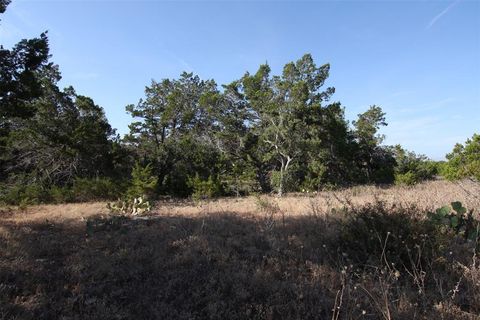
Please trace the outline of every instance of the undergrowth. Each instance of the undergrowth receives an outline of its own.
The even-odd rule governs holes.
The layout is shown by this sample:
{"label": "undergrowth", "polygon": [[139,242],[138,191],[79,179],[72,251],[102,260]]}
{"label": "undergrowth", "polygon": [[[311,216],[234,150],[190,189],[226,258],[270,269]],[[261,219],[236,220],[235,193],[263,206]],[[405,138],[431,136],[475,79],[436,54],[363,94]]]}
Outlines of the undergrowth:
{"label": "undergrowth", "polygon": [[[290,216],[265,199],[258,199],[263,215],[214,214],[191,216],[152,216],[144,219],[122,216],[93,217],[83,222],[57,224],[51,221],[26,224],[1,219],[0,240],[0,319],[335,319],[477,319],[480,312],[480,271],[477,242],[454,228],[443,233],[431,213],[412,207],[390,206],[380,202],[362,206],[345,206],[336,210],[313,210],[309,216]],[[473,222],[479,224],[474,211]]]}

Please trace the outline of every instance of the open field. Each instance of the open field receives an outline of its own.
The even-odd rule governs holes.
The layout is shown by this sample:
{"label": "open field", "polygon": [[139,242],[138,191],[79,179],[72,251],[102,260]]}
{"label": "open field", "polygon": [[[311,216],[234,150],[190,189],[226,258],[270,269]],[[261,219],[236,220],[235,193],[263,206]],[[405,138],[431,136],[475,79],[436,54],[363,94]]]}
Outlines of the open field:
{"label": "open field", "polygon": [[0,319],[433,319],[480,319],[480,262],[475,253],[476,244],[448,234],[440,234],[425,223],[425,213],[453,201],[460,201],[478,217],[480,205],[480,186],[473,182],[452,183],[441,181],[433,181],[410,188],[357,187],[335,192],[324,192],[313,195],[289,195],[281,199],[266,196],[243,198],[222,199],[203,203],[161,201],[147,219],[134,219],[109,215],[104,203],[95,203],[35,206],[21,210],[4,208],[0,210]]}
{"label": "open field", "polygon": [[[281,212],[288,216],[310,215],[316,212],[327,213],[330,209],[353,205],[360,205],[381,201],[390,205],[394,204],[408,207],[413,205],[422,210],[433,210],[452,201],[460,201],[468,208],[480,208],[480,184],[468,180],[457,182],[439,181],[423,182],[413,187],[391,186],[383,188],[372,186],[359,186],[339,191],[323,192],[312,194],[291,194],[280,198],[273,196],[260,196],[260,198],[278,206]],[[261,214],[257,197],[243,197],[241,198],[226,198],[196,203],[190,200],[164,200],[158,202],[152,215],[169,216],[190,216],[194,217],[200,214],[224,213],[245,214]],[[89,217],[109,214],[105,202],[56,205],[42,205],[29,207],[24,210],[16,210],[14,215],[5,214],[6,208],[0,209],[4,211],[3,220],[10,220],[19,222],[40,221],[47,219],[58,223],[63,222],[75,223]]]}

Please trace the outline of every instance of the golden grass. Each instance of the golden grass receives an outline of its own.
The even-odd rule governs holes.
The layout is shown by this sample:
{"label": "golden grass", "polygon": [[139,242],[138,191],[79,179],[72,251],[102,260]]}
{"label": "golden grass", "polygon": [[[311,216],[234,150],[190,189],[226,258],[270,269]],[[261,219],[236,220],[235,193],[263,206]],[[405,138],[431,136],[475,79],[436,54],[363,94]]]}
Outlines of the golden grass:
{"label": "golden grass", "polygon": [[[475,244],[454,236],[440,236],[419,218],[425,211],[459,200],[467,207],[478,210],[480,190],[478,184],[467,181],[459,183],[432,181],[410,188],[365,186],[311,195],[291,194],[281,199],[271,196],[221,199],[199,203],[188,201],[160,201],[152,214],[156,219],[139,220],[109,215],[104,202],[92,203],[32,206],[25,209],[0,208],[0,319],[290,319],[459,319],[472,320],[480,318],[480,261],[475,253]],[[346,208],[352,215],[339,216],[332,213],[330,208]],[[275,211],[275,219],[268,215],[271,209]]]}
{"label": "golden grass", "polygon": [[[413,205],[422,210],[432,210],[455,201],[460,201],[468,208],[480,208],[480,184],[468,180],[459,182],[439,181],[431,181],[422,183],[412,187],[392,186],[385,187],[371,186],[358,186],[338,191],[327,191],[311,194],[289,194],[281,198],[273,196],[262,196],[260,197],[276,205],[287,215],[309,215],[314,210],[327,211],[332,208],[336,208],[351,204],[355,206],[380,201],[390,204],[405,206]],[[259,208],[257,199],[253,196],[243,198],[229,198],[210,201],[197,204],[187,203],[181,205],[164,203],[160,204],[156,211],[160,214],[191,215],[210,213],[232,212],[239,214],[247,214],[258,213]]]}
{"label": "golden grass", "polygon": [[[351,205],[355,206],[382,201],[389,205],[396,204],[404,207],[413,205],[422,210],[432,210],[455,201],[461,201],[466,208],[480,208],[480,184],[469,180],[453,182],[439,180],[421,183],[412,187],[392,186],[385,187],[371,186],[358,186],[337,191],[328,191],[311,194],[303,193],[289,194],[281,198],[268,195],[263,195],[259,197],[279,207],[280,211],[288,216],[307,215],[317,212],[325,212],[331,209]],[[224,198],[196,203],[190,200],[170,200],[158,201],[152,214],[164,216],[193,216],[228,212],[241,215],[259,214],[260,210],[257,197],[252,196],[237,198]],[[106,203],[101,202],[93,203],[79,203],[71,204],[30,206],[24,210],[14,210],[14,215],[0,215],[0,219],[4,219],[21,222],[51,220],[57,222],[69,222],[82,221],[89,217],[107,214]]]}

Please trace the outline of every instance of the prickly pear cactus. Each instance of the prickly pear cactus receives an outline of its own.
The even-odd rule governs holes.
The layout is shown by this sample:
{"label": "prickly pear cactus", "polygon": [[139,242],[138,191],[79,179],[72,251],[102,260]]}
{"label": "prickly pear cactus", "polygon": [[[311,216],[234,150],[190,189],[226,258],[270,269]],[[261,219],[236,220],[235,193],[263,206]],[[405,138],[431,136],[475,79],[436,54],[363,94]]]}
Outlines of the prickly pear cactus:
{"label": "prickly pear cactus", "polygon": [[467,211],[466,207],[463,207],[462,203],[457,201],[458,202],[453,202],[449,205],[436,209],[435,213],[430,213],[429,216],[430,221],[440,227],[441,232],[452,232],[458,235],[463,236],[466,240],[470,240],[474,241],[480,237],[480,221],[473,218],[473,210]]}
{"label": "prickly pear cactus", "polygon": [[108,202],[107,207],[110,211],[110,212],[118,214],[135,216],[144,214],[151,211],[151,206],[149,201],[145,201],[142,197],[138,197],[131,200],[119,200],[115,202],[109,203]]}

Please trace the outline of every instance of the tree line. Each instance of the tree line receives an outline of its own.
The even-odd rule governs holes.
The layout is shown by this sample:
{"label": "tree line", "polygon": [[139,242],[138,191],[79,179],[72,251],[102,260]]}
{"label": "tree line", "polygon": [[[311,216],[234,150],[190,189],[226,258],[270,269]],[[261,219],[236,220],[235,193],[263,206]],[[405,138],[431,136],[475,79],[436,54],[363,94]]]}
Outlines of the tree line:
{"label": "tree line", "polygon": [[[191,73],[183,73],[177,78],[151,82],[145,89],[145,94],[138,103],[125,106],[132,119],[128,134],[121,138],[110,125],[102,108],[90,98],[79,94],[71,87],[60,89],[57,84],[61,78],[59,67],[51,61],[47,32],[37,38],[22,40],[11,49],[0,48],[0,201],[7,203],[83,201],[114,198],[124,195],[147,194],[152,197],[159,195],[209,197],[273,192],[281,195],[286,192],[318,190],[360,184],[414,183],[441,174],[450,179],[458,179],[466,176],[480,178],[480,135],[475,135],[463,145],[458,144],[444,163],[438,163],[397,146],[385,146],[378,130],[387,124],[385,112],[374,104],[350,123],[346,120],[343,105],[331,99],[336,89],[324,86],[330,71],[330,64],[317,65],[309,54],[285,65],[280,75],[273,75],[268,64],[260,65],[255,73],[245,73],[241,78],[221,87],[213,80],[204,80]],[[1,0],[0,12],[4,12],[8,1]]]}

